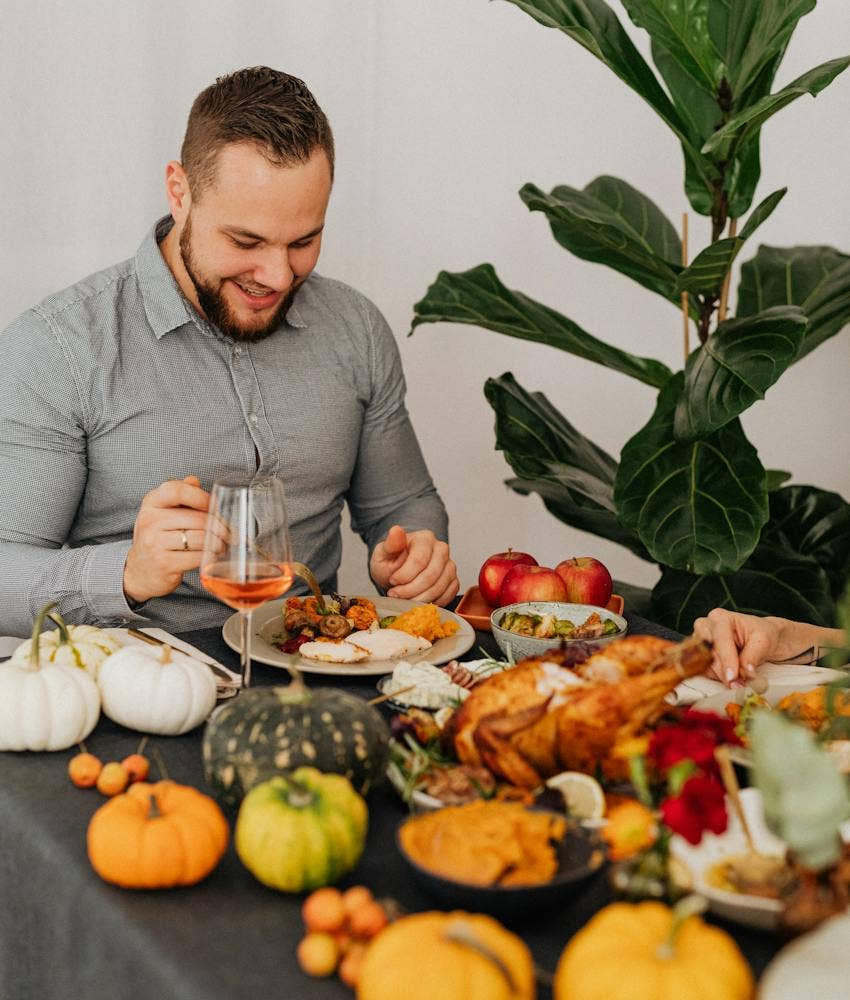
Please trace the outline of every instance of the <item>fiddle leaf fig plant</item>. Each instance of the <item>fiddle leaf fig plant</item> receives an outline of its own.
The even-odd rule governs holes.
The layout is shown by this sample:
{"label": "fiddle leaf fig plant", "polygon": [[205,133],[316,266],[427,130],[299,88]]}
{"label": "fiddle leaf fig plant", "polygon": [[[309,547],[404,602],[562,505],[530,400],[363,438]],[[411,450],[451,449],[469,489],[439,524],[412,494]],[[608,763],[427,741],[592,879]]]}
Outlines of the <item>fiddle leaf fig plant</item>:
{"label": "fiddle leaf fig plant", "polygon": [[770,118],[799,97],[819,94],[850,64],[850,55],[829,60],[773,91],[774,78],[799,19],[816,7],[814,0],[621,0],[625,15],[649,36],[652,65],[641,55],[617,13],[603,0],[507,0],[542,24],[581,44],[644,100],[670,129],[683,152],[683,189],[694,211],[711,219],[711,241],[683,264],[680,234],[661,208],[622,178],[601,175],[582,188],[561,184],[547,192],[530,181],[518,193],[530,211],[544,214],[557,244],[582,260],[602,264],[685,310],[697,343],[679,372],[663,363],[607,344],[555,309],[505,285],[490,262],[460,273],[441,272],[415,307],[412,328],[435,321],[468,324],[553,347],[631,377],[657,392],[657,407],[647,423],[624,444],[618,460],[579,432],[544,394],[523,388],[510,372],[487,380],[483,391],[496,416],[496,444],[515,473],[506,483],[519,494],[537,494],[550,512],[565,523],[619,543],[662,569],[648,608],[655,618],[680,631],[690,631],[694,619],[716,606],[831,623],[850,568],[850,506],[839,496],[811,486],[787,485],[790,473],[763,467],[738,418],[770,389],[790,366],[850,323],[850,256],[828,246],[760,247],[742,264],[735,315],[727,317],[729,271],[760,226],[779,208],[787,189],[776,190],[751,207],[760,175],[759,131]]}

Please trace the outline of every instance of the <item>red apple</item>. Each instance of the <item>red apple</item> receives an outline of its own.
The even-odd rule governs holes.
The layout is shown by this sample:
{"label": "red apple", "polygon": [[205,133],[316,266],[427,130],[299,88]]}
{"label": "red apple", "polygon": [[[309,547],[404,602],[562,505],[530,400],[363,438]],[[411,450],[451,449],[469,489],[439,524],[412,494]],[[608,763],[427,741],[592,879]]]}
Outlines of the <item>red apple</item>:
{"label": "red apple", "polygon": [[518,564],[510,570],[505,578],[499,593],[498,605],[503,606],[519,602],[534,601],[565,601],[567,597],[566,586],[560,576],[555,570],[537,565]]}
{"label": "red apple", "polygon": [[562,561],[554,568],[565,584],[567,595],[567,600],[573,603],[588,604],[605,607],[610,599],[613,587],[611,575],[603,563],[592,557],[574,557]]}
{"label": "red apple", "polygon": [[523,552],[514,551],[509,548],[506,552],[497,553],[485,560],[479,572],[478,583],[482,596],[487,603],[494,606],[499,605],[499,594],[503,581],[510,570],[520,564],[536,566],[538,561],[532,556]]}

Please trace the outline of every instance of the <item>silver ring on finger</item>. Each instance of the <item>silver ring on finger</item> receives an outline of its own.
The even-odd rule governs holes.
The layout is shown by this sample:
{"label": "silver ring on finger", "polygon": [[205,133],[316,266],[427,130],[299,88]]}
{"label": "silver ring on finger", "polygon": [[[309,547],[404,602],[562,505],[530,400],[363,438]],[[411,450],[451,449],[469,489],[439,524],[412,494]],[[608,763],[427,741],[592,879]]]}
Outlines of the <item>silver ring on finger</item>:
{"label": "silver ring on finger", "polygon": [[182,548],[183,551],[189,551],[189,542],[187,533],[185,530],[181,530],[180,532]]}

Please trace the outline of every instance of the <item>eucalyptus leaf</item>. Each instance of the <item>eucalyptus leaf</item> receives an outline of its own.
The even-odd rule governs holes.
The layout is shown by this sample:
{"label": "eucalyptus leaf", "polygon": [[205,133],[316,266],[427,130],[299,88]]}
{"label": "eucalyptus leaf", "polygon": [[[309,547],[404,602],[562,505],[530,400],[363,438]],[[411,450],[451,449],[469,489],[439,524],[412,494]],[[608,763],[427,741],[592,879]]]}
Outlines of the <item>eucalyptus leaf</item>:
{"label": "eucalyptus leaf", "polygon": [[621,522],[638,535],[653,558],[661,564],[699,574],[734,572],[755,548],[769,514],[764,469],[736,419],[703,439],[690,442],[676,442],[673,433],[674,412],[683,388],[683,373],[677,373],[660,392],[656,409],[648,423],[623,446],[614,494]]}
{"label": "eucalyptus leaf", "polygon": [[850,578],[850,505],[839,494],[808,485],[792,485],[772,492],[770,496],[770,518],[761,536],[764,541],[813,559],[826,572],[833,598],[837,599]]}
{"label": "eucalyptus leaf", "polygon": [[[607,194],[611,194],[615,184],[621,201],[613,207],[590,189],[580,190],[563,185],[556,186],[548,195],[533,184],[526,184],[520,191],[520,196],[531,211],[543,211],[549,220],[553,235],[559,244],[583,259],[606,264],[672,301],[678,302],[677,277],[682,266],[669,258],[677,251],[681,255],[680,242],[670,223],[650,200],[616,178],[598,178],[592,183],[598,192],[603,182],[607,182]],[[642,224],[642,230],[634,227],[638,218]]]}
{"label": "eucalyptus leaf", "polygon": [[739,142],[744,140],[767,120],[783,108],[801,96],[808,94],[815,96],[828,86],[850,63],[850,56],[833,59],[810,70],[776,93],[768,95],[734,115],[713,134],[704,144],[701,150],[702,154],[711,154],[728,139],[737,138]]}
{"label": "eucalyptus leaf", "polygon": [[416,303],[411,332],[421,323],[446,322],[464,323],[496,331],[516,338],[549,345],[590,361],[596,362],[658,388],[669,378],[670,372],[661,362],[635,356],[600,341],[564,316],[519,292],[509,290],[500,281],[492,265],[482,264],[465,272],[453,273],[442,271],[420,302]]}
{"label": "eucalyptus leaf", "polygon": [[772,213],[787,192],[787,188],[782,188],[770,194],[755,208],[738,235],[715,241],[698,254],[687,268],[680,273],[676,288],[678,294],[684,291],[718,297],[727,273],[743,245],[755,231]]}
{"label": "eucalyptus leaf", "polygon": [[808,729],[790,721],[778,712],[755,712],[751,728],[752,780],[761,793],[766,824],[773,833],[787,844],[804,866],[817,871],[836,863],[841,856],[842,846],[839,828],[850,815],[850,797],[846,783],[834,762]]}
{"label": "eucalyptus leaf", "polygon": [[687,441],[710,434],[744,412],[773,385],[796,358],[805,334],[807,319],[802,310],[794,306],[776,306],[756,315],[722,322],[700,348],[691,353],[686,363],[684,390],[677,404],[674,421],[674,432],[677,439]]}
{"label": "eucalyptus leaf", "polygon": [[698,575],[663,567],[661,577],[654,587],[651,602],[652,619],[684,634],[691,633],[695,619],[704,616],[713,608],[720,607],[749,614],[769,614],[822,625],[830,625],[834,612],[828,577],[815,559],[797,554],[787,548],[761,541],[753,554],[741,568],[730,574]]}
{"label": "eucalyptus leaf", "polygon": [[809,321],[798,359],[841,330],[850,320],[850,257],[828,246],[801,246],[790,248],[780,248],[762,245],[754,258],[742,265],[738,294],[737,317],[750,316],[780,304],[795,304],[802,308]]}
{"label": "eucalyptus leaf", "polygon": [[510,372],[497,379],[488,379],[485,385],[485,395],[496,415],[496,447],[501,451],[518,477],[507,481],[510,488],[524,495],[537,492],[547,508],[561,521],[579,529],[589,531],[625,546],[643,558],[649,558],[638,538],[618,523],[613,498],[613,485],[617,464],[605,451],[577,431],[551,404],[542,393],[528,393],[515,379]]}
{"label": "eucalyptus leaf", "polygon": [[623,0],[623,4],[632,20],[637,26],[646,30],[653,40],[669,52],[678,66],[704,88],[714,90],[720,82],[724,67],[708,31],[708,18],[709,0],[680,0],[676,3],[671,3],[667,0]]}

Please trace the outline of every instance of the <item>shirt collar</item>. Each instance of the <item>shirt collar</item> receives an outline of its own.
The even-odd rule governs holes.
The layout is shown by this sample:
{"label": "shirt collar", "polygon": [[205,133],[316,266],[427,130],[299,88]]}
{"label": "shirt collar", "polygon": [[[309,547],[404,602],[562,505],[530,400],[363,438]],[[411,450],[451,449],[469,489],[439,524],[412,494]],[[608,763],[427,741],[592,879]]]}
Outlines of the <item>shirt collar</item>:
{"label": "shirt collar", "polygon": [[[136,254],[136,268],[143,301],[148,321],[157,339],[188,322],[195,322],[201,319],[185,297],[161,252],[159,244],[173,227],[173,219],[168,215],[157,221],[146,236]],[[295,302],[288,309],[285,321],[291,328],[302,329],[308,326]]]}
{"label": "shirt collar", "polygon": [[163,217],[151,228],[136,253],[136,269],[139,280],[139,285],[148,321],[158,340],[165,334],[193,320],[192,310],[160,251],[159,242],[171,229],[174,221],[169,217]]}

